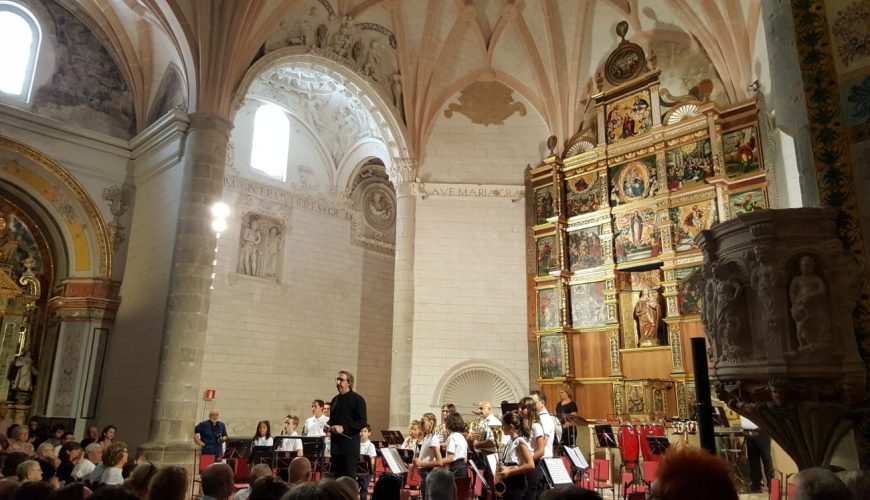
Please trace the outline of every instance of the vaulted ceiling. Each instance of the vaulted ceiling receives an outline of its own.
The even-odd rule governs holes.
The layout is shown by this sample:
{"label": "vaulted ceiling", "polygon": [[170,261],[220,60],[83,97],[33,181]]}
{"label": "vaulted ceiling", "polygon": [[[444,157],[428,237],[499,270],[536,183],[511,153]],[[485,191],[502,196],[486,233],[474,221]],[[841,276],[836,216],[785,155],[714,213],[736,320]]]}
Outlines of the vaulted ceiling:
{"label": "vaulted ceiling", "polygon": [[684,45],[703,55],[715,69],[726,102],[737,103],[750,97],[745,88],[751,80],[751,65],[761,16],[759,0],[268,0],[60,0],[98,29],[134,91],[138,122],[142,124],[169,64],[177,66],[186,79],[190,110],[211,113],[231,119],[234,111],[233,97],[251,65],[263,55],[266,44],[297,23],[314,7],[330,13],[330,19],[349,17],[355,21],[381,25],[395,36],[394,60],[401,78],[407,141],[416,152],[423,149],[438,113],[454,94],[476,80],[499,80],[523,96],[538,112],[553,134],[565,140],[577,131],[587,111],[588,97],[597,91],[593,82],[609,52],[620,42],[613,27],[622,19],[629,23],[628,39],[648,48],[656,39]]}

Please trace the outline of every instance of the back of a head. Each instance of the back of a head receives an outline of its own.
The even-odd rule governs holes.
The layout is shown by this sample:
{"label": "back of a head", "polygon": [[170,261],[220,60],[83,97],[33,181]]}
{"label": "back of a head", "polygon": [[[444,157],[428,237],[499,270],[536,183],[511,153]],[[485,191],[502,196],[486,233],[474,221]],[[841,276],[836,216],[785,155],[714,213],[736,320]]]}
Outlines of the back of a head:
{"label": "back of a head", "polygon": [[796,500],[848,500],[852,498],[851,492],[843,481],[828,469],[816,467],[800,471],[797,477]]}
{"label": "back of a head", "polygon": [[328,479],[322,481],[317,484],[318,488],[318,494],[314,498],[320,498],[326,500],[356,500],[359,498],[358,493],[358,488],[352,488],[338,480]]}
{"label": "back of a head", "polygon": [[732,468],[727,462],[701,449],[686,446],[669,449],[659,465],[657,479],[654,485],[654,493],[662,500],[683,500],[691,498],[703,498],[707,500],[738,500],[738,495],[731,474]]}
{"label": "back of a head", "polygon": [[53,487],[43,481],[39,481],[35,482],[30,482],[22,484],[20,488],[11,496],[12,500],[47,500],[54,491]]}
{"label": "back of a head", "polygon": [[200,475],[201,479],[201,485],[203,493],[221,500],[228,498],[234,492],[233,483],[233,471],[227,464],[221,463],[214,463],[205,468]]}
{"label": "back of a head", "polygon": [[399,500],[402,487],[402,480],[397,476],[393,474],[382,474],[374,486],[372,497],[371,495],[372,500]]}
{"label": "back of a head", "polygon": [[248,482],[252,485],[259,479],[265,477],[269,477],[273,475],[270,465],[263,463],[252,466],[248,478]]}
{"label": "back of a head", "polygon": [[435,468],[428,476],[426,482],[426,497],[431,500],[456,500],[456,485],[453,476],[449,470],[442,468]]}
{"label": "back of a head", "polygon": [[8,455],[3,463],[2,474],[5,477],[9,477],[16,476],[17,472],[17,467],[24,461],[28,460],[28,456],[24,453],[20,452],[13,452]]}
{"label": "back of a head", "polygon": [[188,490],[188,477],[186,468],[178,466],[164,466],[159,468],[150,482],[146,498],[149,500],[185,500]]}
{"label": "back of a head", "polygon": [[151,462],[147,462],[142,464],[136,465],[134,463],[134,468],[129,476],[123,483],[124,488],[144,497],[148,491],[150,482],[153,477],[159,468]]}
{"label": "back of a head", "polygon": [[320,487],[317,483],[306,482],[291,487],[291,489],[281,497],[281,500],[317,500],[321,498],[320,493]]}
{"label": "back of a head", "polygon": [[270,475],[256,479],[251,486],[251,492],[248,498],[250,500],[272,500],[280,498],[289,490],[289,486],[279,478]]}
{"label": "back of a head", "polygon": [[837,473],[837,475],[846,485],[852,495],[852,499],[856,500],[861,499],[870,498],[870,473],[859,470],[850,470]]}
{"label": "back of a head", "polygon": [[355,479],[348,476],[343,476],[335,480],[335,483],[342,488],[353,498],[359,498],[360,494],[360,485]]}
{"label": "back of a head", "polygon": [[20,487],[20,483],[12,479],[2,479],[0,482],[0,500],[8,500],[12,498],[14,494]]}
{"label": "back of a head", "polygon": [[288,468],[288,482],[291,484],[297,484],[309,481],[311,477],[312,468],[310,460],[305,457],[295,457],[291,462]]}
{"label": "back of a head", "polygon": [[597,492],[574,486],[570,486],[566,487],[560,487],[551,489],[547,491],[541,496],[541,500],[602,500],[602,498]]}
{"label": "back of a head", "polygon": [[98,489],[90,498],[89,500],[140,500],[139,497],[120,486],[103,486]]}
{"label": "back of a head", "polygon": [[84,500],[85,496],[85,485],[82,483],[72,483],[66,485],[62,488],[54,491],[48,500]]}

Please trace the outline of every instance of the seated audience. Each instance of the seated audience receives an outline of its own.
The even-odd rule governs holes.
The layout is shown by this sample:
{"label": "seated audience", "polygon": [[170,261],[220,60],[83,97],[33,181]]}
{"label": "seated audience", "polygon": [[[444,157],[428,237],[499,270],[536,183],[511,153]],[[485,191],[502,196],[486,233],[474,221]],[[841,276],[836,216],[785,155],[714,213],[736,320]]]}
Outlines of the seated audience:
{"label": "seated audience", "polygon": [[334,481],[349,494],[352,498],[356,499],[360,499],[360,484],[354,479],[348,476],[342,476]]}
{"label": "seated audience", "polygon": [[0,434],[0,451],[4,452],[8,451],[9,443],[9,441],[5,434]]}
{"label": "seated audience", "polygon": [[0,480],[0,500],[7,500],[11,499],[14,494],[20,487],[20,483],[16,479],[13,473],[12,478]]}
{"label": "seated audience", "polygon": [[375,484],[371,498],[373,500],[399,500],[402,487],[402,480],[397,476],[393,474],[382,474]]}
{"label": "seated audience", "polygon": [[159,468],[150,461],[143,464],[136,465],[130,475],[123,482],[123,487],[129,491],[137,495],[139,498],[144,499],[147,493],[150,482],[156,471]]}
{"label": "seated audience", "polygon": [[448,469],[442,468],[435,468],[428,474],[425,485],[426,493],[425,497],[429,500],[455,500],[457,496],[456,486],[454,476]]}
{"label": "seated audience", "polygon": [[104,428],[100,437],[98,441],[103,446],[104,450],[112,445],[116,437],[117,429],[114,425],[109,425]]}
{"label": "seated audience", "polygon": [[271,467],[268,464],[262,463],[253,466],[250,471],[248,479],[249,486],[237,492],[234,498],[236,500],[247,500],[251,493],[253,484],[259,479],[263,477],[269,477],[273,476]]}
{"label": "seated audience", "polygon": [[17,473],[17,468],[20,464],[28,459],[26,454],[19,452],[14,452],[7,455],[0,470],[2,473],[3,477],[16,479]]}
{"label": "seated audience", "polygon": [[42,436],[45,431],[45,427],[40,423],[39,419],[35,417],[31,417],[28,424],[28,441],[35,446],[41,443],[47,436]]}
{"label": "seated audience", "polygon": [[214,463],[205,468],[200,475],[201,482],[201,486],[203,494],[202,500],[227,500],[233,496],[234,490],[234,477],[233,470],[227,465],[223,463]]}
{"label": "seated audience", "polygon": [[128,449],[126,443],[120,442],[115,442],[104,451],[103,458],[103,462],[105,469],[99,482],[109,485],[118,485],[122,484],[124,480],[122,470],[128,459]]}
{"label": "seated audience", "polygon": [[602,497],[597,492],[574,486],[569,486],[567,487],[559,487],[548,490],[540,496],[541,500],[602,500]]}
{"label": "seated audience", "polygon": [[14,424],[13,420],[8,416],[8,403],[4,401],[0,401],[0,435],[6,435],[7,432],[10,426]]}
{"label": "seated audience", "polygon": [[837,475],[846,485],[852,493],[852,498],[856,500],[861,499],[870,499],[870,473],[859,470],[838,472]]}
{"label": "seated audience", "polygon": [[12,500],[47,500],[54,491],[55,489],[47,483],[42,481],[35,481],[22,484],[12,496]]}
{"label": "seated audience", "polygon": [[851,498],[851,493],[845,483],[831,471],[827,469],[818,467],[803,470],[798,473],[795,497],[795,500],[847,500]]}
{"label": "seated audience", "polygon": [[42,444],[49,443],[52,447],[56,447],[61,445],[63,441],[63,437],[66,433],[66,427],[62,424],[56,424],[52,426],[51,431],[49,436]]}
{"label": "seated audience", "polygon": [[738,495],[731,474],[732,467],[724,460],[701,449],[688,447],[670,448],[659,464],[657,480],[652,484],[653,494],[661,500],[682,500],[700,498],[707,500],[738,500]]}
{"label": "seated audience", "polygon": [[35,456],[34,446],[31,442],[28,428],[23,426],[18,426],[13,429],[8,450],[12,452],[20,452],[24,453],[29,457]]}
{"label": "seated audience", "polygon": [[58,454],[59,461],[59,465],[57,469],[57,475],[59,480],[63,482],[73,482],[72,473],[76,465],[83,460],[83,450],[80,443],[74,442],[67,442],[62,445]]}
{"label": "seated audience", "polygon": [[251,492],[248,498],[250,500],[272,500],[280,498],[291,488],[279,478],[270,475],[258,478],[251,486]]}
{"label": "seated audience", "polygon": [[39,463],[34,460],[27,460],[20,463],[15,471],[18,479],[21,483],[42,481],[42,470]]}
{"label": "seated audience", "polygon": [[55,490],[48,499],[50,500],[84,500],[92,495],[92,491],[82,483],[77,483],[73,482],[64,486],[63,488]]}
{"label": "seated audience", "polygon": [[188,489],[187,470],[179,466],[165,466],[159,468],[150,482],[146,500],[184,500],[187,496]]}
{"label": "seated audience", "polygon": [[305,457],[296,457],[291,462],[288,468],[288,483],[291,485],[297,485],[303,483],[310,482],[312,478],[312,466],[310,460]]}
{"label": "seated audience", "polygon": [[59,486],[59,481],[57,477],[57,468],[61,463],[55,452],[54,444],[47,442],[43,442],[37,449],[36,460],[42,469],[42,479],[54,487]]}
{"label": "seated audience", "polygon": [[82,446],[85,450],[89,444],[97,442],[100,436],[100,429],[96,426],[89,426],[86,431],[86,434],[84,438],[81,442]]}
{"label": "seated audience", "polygon": [[75,480],[87,480],[93,471],[94,472],[96,465],[101,463],[103,450],[102,446],[99,443],[93,442],[84,447],[84,456],[74,468],[71,474]]}
{"label": "seated audience", "polygon": [[126,490],[120,486],[106,486],[98,489],[90,498],[90,500],[140,500],[135,494]]}
{"label": "seated audience", "polygon": [[297,485],[291,488],[280,500],[319,500],[322,498],[321,493],[322,494],[318,484],[309,482]]}
{"label": "seated audience", "polygon": [[321,492],[321,498],[340,500],[359,500],[359,489],[357,483],[351,478],[346,475],[336,480],[329,479],[318,483]]}

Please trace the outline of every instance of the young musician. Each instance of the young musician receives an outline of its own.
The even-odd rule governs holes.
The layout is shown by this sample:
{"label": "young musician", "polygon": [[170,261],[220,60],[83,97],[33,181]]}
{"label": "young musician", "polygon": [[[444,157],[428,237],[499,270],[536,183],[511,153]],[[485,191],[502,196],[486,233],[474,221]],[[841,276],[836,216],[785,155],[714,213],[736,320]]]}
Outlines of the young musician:
{"label": "young musician", "polygon": [[452,412],[445,420],[445,428],[449,433],[446,445],[446,455],[442,460],[442,464],[448,464],[449,469],[455,478],[464,478],[468,477],[467,455],[468,451],[468,443],[463,433],[465,429],[465,424],[460,414],[456,412]]}
{"label": "young musician", "polygon": [[434,431],[436,424],[436,419],[433,413],[425,413],[421,420],[423,433],[424,437],[421,446],[419,457],[413,461],[413,465],[419,469],[421,478],[421,491],[425,491],[425,480],[427,475],[433,468],[441,466],[441,462],[442,458],[440,450],[440,444],[438,436]]}
{"label": "young musician", "polygon": [[266,420],[258,422],[257,430],[253,438],[253,446],[257,447],[260,446],[273,446],[273,439],[271,436],[270,422]]}
{"label": "young musician", "polygon": [[[301,439],[283,439],[276,451],[296,452],[297,456],[303,456],[303,447]],[[281,436],[298,436],[297,428],[299,419],[293,415],[287,415],[284,422]]]}
{"label": "young musician", "polygon": [[371,428],[367,423],[360,432],[360,460],[364,460],[364,457],[368,457],[370,464],[370,472],[366,474],[358,474],[358,481],[360,485],[360,500],[367,500],[368,496],[368,489],[372,474],[375,469],[375,463],[377,455],[377,449],[370,440]]}
{"label": "young musician", "polygon": [[513,410],[502,416],[502,428],[506,435],[510,438],[500,458],[500,462],[497,469],[497,480],[504,483],[506,490],[502,498],[506,500],[520,500],[524,498],[527,492],[526,474],[534,470],[534,464],[529,446],[526,440],[528,433],[524,428],[522,419],[517,411]]}
{"label": "young musician", "polygon": [[530,448],[532,452],[532,459],[536,466],[533,470],[526,475],[527,487],[526,499],[532,500],[536,498],[540,489],[540,485],[542,478],[542,471],[539,466],[540,461],[544,455],[546,444],[546,437],[537,412],[537,404],[532,397],[527,396],[520,399],[519,404],[519,411],[520,415],[523,420],[523,426],[526,431],[530,433]]}
{"label": "young musician", "polygon": [[419,420],[413,420],[410,425],[409,431],[407,436],[400,447],[402,449],[416,450],[420,446],[422,439],[421,424]]}

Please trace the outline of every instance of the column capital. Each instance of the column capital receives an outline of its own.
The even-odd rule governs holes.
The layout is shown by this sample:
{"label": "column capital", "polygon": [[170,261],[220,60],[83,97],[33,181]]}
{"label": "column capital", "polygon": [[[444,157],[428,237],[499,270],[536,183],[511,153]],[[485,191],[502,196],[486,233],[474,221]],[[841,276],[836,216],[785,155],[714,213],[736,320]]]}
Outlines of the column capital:
{"label": "column capital", "polygon": [[189,114],[190,128],[193,130],[211,130],[219,132],[226,136],[229,140],[230,132],[234,126],[233,122],[214,114],[205,112],[195,112]]}
{"label": "column capital", "polygon": [[393,158],[391,164],[387,169],[387,172],[391,182],[397,187],[402,183],[411,183],[416,181],[416,176],[418,169],[418,163],[416,159],[412,158]]}

